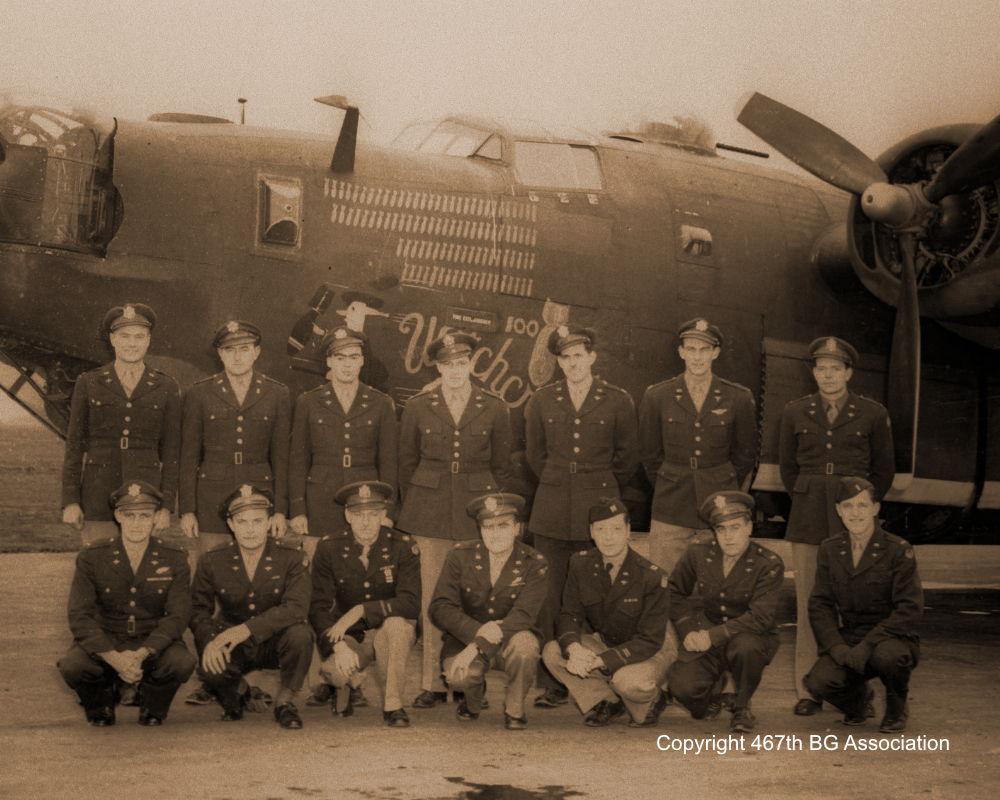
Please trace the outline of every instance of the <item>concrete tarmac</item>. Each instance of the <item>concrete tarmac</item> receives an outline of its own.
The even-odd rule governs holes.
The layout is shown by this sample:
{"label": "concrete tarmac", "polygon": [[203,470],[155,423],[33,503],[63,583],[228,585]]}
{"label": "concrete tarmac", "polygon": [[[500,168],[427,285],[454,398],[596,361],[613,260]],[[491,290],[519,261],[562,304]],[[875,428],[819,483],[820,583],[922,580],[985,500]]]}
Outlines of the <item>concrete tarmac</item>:
{"label": "concrete tarmac", "polygon": [[[74,694],[63,685],[55,664],[71,643],[64,609],[75,557],[73,553],[0,555],[0,749],[0,798],[204,798],[208,800],[292,800],[296,798],[361,798],[519,800],[534,798],[894,798],[994,798],[1000,795],[1000,728],[998,724],[1000,632],[1000,591],[927,591],[921,662],[912,679],[910,727],[904,736],[880,736],[877,729],[884,705],[877,691],[877,717],[863,728],[845,728],[832,708],[808,719],[792,715],[791,667],[794,642],[794,595],[787,580],[782,616],[781,647],[753,701],[758,728],[722,756],[716,750],[729,734],[728,713],[713,722],[694,721],[681,707],[669,706],[655,729],[630,729],[622,718],[605,729],[587,729],[573,704],[550,710],[528,708],[529,729],[510,733],[503,728],[503,677],[491,673],[488,694],[492,706],[475,723],[458,722],[453,703],[426,710],[409,709],[410,729],[388,730],[375,703],[344,720],[331,716],[330,709],[299,706],[305,725],[301,731],[282,731],[270,714],[247,714],[242,723],[221,723],[219,706],[187,706],[182,701],[194,684],[182,688],[163,728],[147,729],[136,724],[138,708],[118,708],[118,725],[103,729],[88,727]],[[412,651],[408,673],[408,698],[419,693],[419,650]],[[869,746],[923,748],[908,750],[858,749],[859,739]],[[683,753],[685,741],[703,751]],[[260,675],[266,689],[274,675]]]}

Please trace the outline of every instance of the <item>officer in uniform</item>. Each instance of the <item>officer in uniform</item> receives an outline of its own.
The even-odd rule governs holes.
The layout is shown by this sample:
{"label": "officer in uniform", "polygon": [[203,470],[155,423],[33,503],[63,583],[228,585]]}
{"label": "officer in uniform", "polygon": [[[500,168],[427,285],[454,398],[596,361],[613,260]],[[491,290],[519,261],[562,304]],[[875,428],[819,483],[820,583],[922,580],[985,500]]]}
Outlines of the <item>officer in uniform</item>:
{"label": "officer in uniform", "polygon": [[589,510],[590,531],[596,548],[572,556],[561,611],[556,621],[556,641],[547,642],[542,655],[551,673],[566,685],[586,717],[585,724],[590,727],[605,727],[628,709],[632,727],[654,727],[667,703],[667,694],[660,688],[669,667],[670,650],[664,647],[669,608],[668,575],[629,547],[629,513],[619,498],[601,500]]}
{"label": "officer in uniform", "polygon": [[759,442],[752,394],[744,387],[713,375],[712,364],[719,357],[723,336],[719,329],[701,317],[681,325],[678,334],[681,342],[678,351],[686,369],[680,376],[648,388],[640,404],[639,413],[640,458],[654,490],[650,536],[650,560],[670,573],[699,529],[706,527],[697,513],[707,497],[717,491],[741,489],[755,465]]}
{"label": "officer in uniform", "polygon": [[284,535],[287,505],[290,404],[288,388],[253,369],[260,352],[261,334],[259,328],[247,322],[234,320],[220,327],[212,342],[225,368],[222,372],[194,384],[184,398],[180,463],[179,505],[182,528],[189,537],[200,537],[199,553],[203,553],[230,540],[225,524],[218,517],[217,510],[224,499],[239,486],[249,483],[270,489],[275,497],[275,512],[271,521],[273,535]]}
{"label": "officer in uniform", "polygon": [[719,713],[723,672],[731,673],[736,691],[730,731],[739,734],[752,731],[756,720],[750,711],[750,701],[759,684],[765,667],[771,662],[780,644],[775,619],[785,568],[779,556],[750,540],[754,502],[750,495],[733,491],[713,493],[700,508],[703,519],[714,527],[716,538],[707,543],[692,543],[670,576],[670,615],[682,643],[677,659],[667,672],[671,693],[697,719],[712,718]]}
{"label": "officer in uniform", "polygon": [[309,669],[314,645],[313,634],[307,622],[311,590],[307,555],[298,547],[268,536],[273,506],[270,490],[247,484],[230,493],[218,511],[235,535],[235,540],[212,549],[199,559],[192,587],[192,616],[190,624],[200,659],[205,686],[217,694],[223,707],[222,721],[241,720],[246,693],[241,694],[241,676],[256,669],[280,669],[280,690],[275,701],[274,715],[281,727],[295,729],[303,727],[294,702]]}
{"label": "officer in uniform", "polygon": [[360,382],[359,373],[364,364],[363,349],[367,341],[364,334],[342,326],[327,332],[320,345],[330,371],[330,382],[300,396],[296,402],[289,460],[289,485],[291,526],[295,533],[307,537],[303,544],[312,558],[320,537],[343,531],[343,521],[338,514],[331,514],[335,497],[343,486],[361,481],[385,483],[392,487],[390,504],[396,493],[398,432],[394,403],[388,396]]}
{"label": "officer in uniform", "polygon": [[119,534],[108,496],[125,482],[146,481],[162,491],[165,499],[156,516],[155,531],[167,528],[176,498],[181,409],[180,392],[174,379],[146,365],[144,361],[157,315],[144,304],[129,304],[111,309],[103,320],[102,333],[115,351],[115,362],[82,375],[77,381],[73,394],[62,475],[63,521],[81,530],[84,545]]}
{"label": "officer in uniform", "polygon": [[[533,546],[546,556],[550,567],[550,593],[540,621],[547,642],[553,639],[553,622],[558,613],[571,555],[586,548],[591,536],[587,511],[603,497],[619,497],[638,465],[637,428],[633,400],[625,391],[593,376],[595,331],[575,325],[564,325],[551,332],[547,347],[555,355],[566,378],[544,387],[530,397],[525,409],[526,458],[539,480],[528,528],[533,536]],[[565,691],[541,669],[538,682],[546,689],[534,705],[550,708],[565,701]]]}
{"label": "officer in uniform", "polygon": [[447,698],[441,680],[439,659],[441,636],[428,615],[428,608],[446,556],[456,542],[480,538],[476,525],[465,513],[469,503],[486,492],[495,492],[505,487],[510,480],[512,436],[508,408],[501,398],[471,385],[472,355],[477,344],[471,335],[457,332],[443,335],[428,345],[428,356],[442,376],[440,386],[416,395],[406,404],[400,425],[399,476],[402,505],[397,527],[413,536],[421,552],[423,651],[422,691],[413,704],[416,708],[430,708]]}
{"label": "officer in uniform", "polygon": [[456,713],[461,721],[477,720],[483,706],[486,673],[492,668],[503,670],[508,679],[505,703],[505,726],[509,731],[527,728],[524,706],[535,676],[540,655],[540,630],[536,622],[547,593],[547,564],[544,556],[517,540],[519,514],[525,502],[517,494],[497,493],[478,498],[468,504],[468,515],[478,521],[482,540],[458,542],[448,554],[430,606],[431,619],[444,633],[441,667],[450,686],[465,693]]}
{"label": "officer in uniform", "polygon": [[842,477],[838,485],[836,510],[847,530],[824,541],[819,547],[815,584],[809,600],[809,618],[822,654],[805,679],[805,685],[818,703],[825,699],[845,713],[844,725],[862,725],[874,712],[868,680],[878,676],[886,688],[886,709],[880,728],[881,733],[904,733],[908,717],[907,696],[910,676],[919,659],[919,639],[914,631],[923,611],[923,594],[913,549],[904,539],[883,531],[877,520],[879,505],[874,499],[876,489],[870,481],[855,477]]}
{"label": "officer in uniform", "polygon": [[323,663],[320,672],[338,689],[335,713],[343,717],[352,715],[351,693],[343,688],[360,686],[363,671],[374,662],[379,669],[384,698],[383,717],[390,727],[409,727],[409,720],[402,703],[407,660],[415,640],[414,626],[420,610],[420,551],[411,538],[384,525],[384,513],[396,490],[386,482],[362,482],[346,485],[337,492],[335,501],[344,507],[350,530],[322,537],[313,564],[310,621],[317,636]]}
{"label": "officer in uniform", "polygon": [[812,591],[819,545],[843,528],[834,506],[840,479],[845,476],[866,478],[874,485],[873,501],[880,502],[891,486],[895,473],[893,445],[888,414],[882,405],[849,391],[848,384],[859,355],[849,343],[834,337],[822,337],[809,345],[809,357],[814,361],[813,374],[819,389],[817,393],[789,403],[784,410],[780,430],[779,463],[782,482],[793,500],[785,537],[791,543],[797,602],[797,628],[794,679],[798,700],[793,713],[810,716],[822,708],[807,692],[802,680],[817,659],[816,641],[809,626],[808,602]]}
{"label": "officer in uniform", "polygon": [[166,717],[173,697],[195,668],[195,659],[181,640],[191,614],[190,571],[185,550],[151,536],[156,515],[164,496],[150,483],[138,480],[124,484],[111,495],[114,515],[121,527],[119,535],[95,542],[79,553],[68,602],[69,622],[75,642],[58,665],[64,680],[78,695],[91,726],[113,726],[122,683],[140,685],[139,724],[158,727]]}

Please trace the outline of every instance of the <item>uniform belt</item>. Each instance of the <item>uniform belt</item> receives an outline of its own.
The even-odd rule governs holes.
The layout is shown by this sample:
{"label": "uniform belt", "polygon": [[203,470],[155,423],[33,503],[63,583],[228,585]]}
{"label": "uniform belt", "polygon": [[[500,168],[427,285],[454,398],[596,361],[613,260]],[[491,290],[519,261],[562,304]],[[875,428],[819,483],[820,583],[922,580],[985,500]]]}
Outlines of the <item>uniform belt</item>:
{"label": "uniform belt", "polygon": [[573,474],[582,473],[609,472],[613,471],[611,465],[596,465],[582,462],[572,461],[567,461],[560,459],[550,459],[545,462],[547,467],[551,466],[559,470]]}
{"label": "uniform belt", "polygon": [[813,464],[800,469],[800,474],[809,475],[839,475],[852,476],[859,472],[855,466],[847,464],[832,462],[828,462],[821,464]]}
{"label": "uniform belt", "polygon": [[109,450],[156,450],[158,447],[158,442],[132,437],[125,436],[117,439],[93,439],[88,442],[88,451],[104,449]]}
{"label": "uniform belt", "polygon": [[160,621],[159,619],[151,619],[135,620],[134,618],[124,619],[112,619],[102,616],[100,616],[99,625],[103,630],[118,634],[139,635],[145,635],[151,633],[157,626]]}
{"label": "uniform belt", "polygon": [[711,459],[703,457],[690,457],[686,463],[670,462],[665,462],[675,467],[684,468],[688,468],[693,470],[702,469],[707,469],[725,465],[728,461],[724,461],[712,463]]}
{"label": "uniform belt", "polygon": [[347,453],[342,456],[331,457],[327,455],[316,457],[312,460],[312,465],[326,465],[359,468],[364,468],[375,467],[375,461],[365,458],[360,458]]}
{"label": "uniform belt", "polygon": [[420,464],[421,467],[436,471],[448,471],[452,473],[458,473],[490,471],[490,464],[485,462],[467,462],[453,461],[449,462],[441,461],[433,461],[423,460]]}
{"label": "uniform belt", "polygon": [[240,465],[249,464],[265,464],[269,463],[267,458],[254,457],[250,457],[241,451],[224,451],[218,452],[206,453],[202,463],[215,463]]}

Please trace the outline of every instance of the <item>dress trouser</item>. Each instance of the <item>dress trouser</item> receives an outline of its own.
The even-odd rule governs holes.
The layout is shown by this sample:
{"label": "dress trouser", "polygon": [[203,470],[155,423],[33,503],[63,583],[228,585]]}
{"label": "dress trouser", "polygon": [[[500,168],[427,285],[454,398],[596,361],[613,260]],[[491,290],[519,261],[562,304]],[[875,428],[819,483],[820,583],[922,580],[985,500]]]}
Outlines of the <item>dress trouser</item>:
{"label": "dress trouser", "polygon": [[804,543],[792,542],[791,546],[792,564],[796,593],[796,641],[793,677],[797,699],[809,698],[810,694],[805,687],[804,679],[817,661],[818,649],[809,619],[808,603],[815,581],[817,557],[819,546]]}
{"label": "dress trouser", "polygon": [[455,540],[421,536],[413,534],[413,538],[420,550],[420,566],[422,587],[421,610],[423,649],[422,678],[421,686],[423,690],[442,693],[446,690],[441,674],[441,665],[440,658],[442,643],[442,633],[432,622],[428,611],[447,555],[456,545]]}
{"label": "dress trouser", "polygon": [[[805,685],[815,698],[827,701],[845,713],[857,716],[863,715],[867,700],[867,681],[877,676],[886,687],[887,715],[895,717],[900,714],[908,691],[910,676],[919,659],[919,646],[910,640],[894,638],[876,644],[862,674],[847,667],[838,665],[827,655],[821,656],[805,678]],[[891,708],[894,699],[903,698],[898,709]]]}
{"label": "dress trouser", "polygon": [[[383,694],[383,710],[392,711],[403,707],[402,695],[405,683],[407,661],[415,639],[414,622],[400,617],[393,616],[385,619],[381,627],[365,632],[364,641],[359,642],[350,635],[343,639],[358,656],[359,670],[350,674],[343,673],[337,666],[335,658],[331,656],[322,663],[320,674],[331,684],[339,689],[346,687],[356,688],[361,685],[365,669],[374,662],[379,673],[379,681]],[[350,692],[337,692],[337,707],[341,712],[346,707],[350,696]]]}
{"label": "dress trouser", "polygon": [[[558,641],[549,641],[543,651],[543,659],[553,675],[565,685],[583,713],[587,713],[604,699],[615,703],[620,696],[634,721],[643,722],[651,705],[657,696],[657,689],[664,681],[671,662],[671,648],[666,642],[663,648],[647,660],[623,666],[608,677],[595,669],[584,679],[566,670],[567,659],[563,657]],[[581,644],[595,653],[599,654],[609,649],[599,634],[586,634],[581,637]]]}
{"label": "dress trouser", "polygon": [[[523,718],[526,698],[533,684],[540,656],[539,640],[531,631],[519,631],[511,636],[489,662],[480,655],[473,660],[464,678],[459,681],[448,681],[452,689],[464,692],[467,707],[471,713],[480,713],[486,689],[485,675],[491,668],[504,671],[508,679],[505,702],[505,712],[512,717]],[[459,651],[444,653],[443,668],[445,675],[449,673]]]}

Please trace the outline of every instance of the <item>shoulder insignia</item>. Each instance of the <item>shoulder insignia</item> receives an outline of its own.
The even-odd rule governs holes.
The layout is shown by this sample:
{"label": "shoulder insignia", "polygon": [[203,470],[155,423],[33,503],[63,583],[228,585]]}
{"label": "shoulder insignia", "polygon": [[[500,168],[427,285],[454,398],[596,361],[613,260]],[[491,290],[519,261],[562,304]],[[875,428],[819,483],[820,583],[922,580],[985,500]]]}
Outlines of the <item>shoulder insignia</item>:
{"label": "shoulder insignia", "polygon": [[369,392],[378,397],[383,397],[387,398],[391,400],[391,398],[388,394],[366,384],[360,384],[365,387],[365,391]]}
{"label": "shoulder insignia", "polygon": [[307,553],[303,552],[303,559],[302,564],[304,567],[308,567],[309,562],[309,558]]}
{"label": "shoulder insignia", "polygon": [[912,547],[908,547],[905,552],[905,557],[909,559],[913,559],[914,557],[914,552]]}
{"label": "shoulder insignia", "polygon": [[209,550],[208,553],[212,553],[219,552],[232,546],[233,542],[229,542],[227,543],[219,544]]}
{"label": "shoulder insignia", "polygon": [[625,389],[615,385],[611,384],[606,381],[602,381],[607,389],[614,390],[624,394],[628,395],[628,393]]}
{"label": "shoulder insignia", "polygon": [[192,384],[192,389],[194,386],[198,386],[202,384],[206,384],[212,382],[216,376],[210,376],[197,381]]}
{"label": "shoulder insignia", "polygon": [[322,393],[327,387],[326,383],[318,386],[303,393],[303,397],[310,395]]}
{"label": "shoulder insignia", "polygon": [[411,547],[411,552],[415,555],[419,555],[420,551],[418,545],[414,542]]}
{"label": "shoulder insignia", "polygon": [[666,589],[668,588],[669,579],[665,574],[661,579],[660,584],[661,588]]}
{"label": "shoulder insignia", "polygon": [[803,401],[810,399],[813,395],[809,394],[790,401],[786,404],[786,408]]}
{"label": "shoulder insignia", "polygon": [[668,385],[676,381],[679,376],[674,377],[648,386],[646,392],[659,387]]}
{"label": "shoulder insignia", "polygon": [[751,393],[752,394],[748,388],[742,385],[737,383],[720,377],[719,379],[721,383],[747,393]]}
{"label": "shoulder insignia", "polygon": [[93,549],[101,547],[105,547],[110,545],[114,542],[116,537],[108,537],[99,539],[89,544],[86,549]]}
{"label": "shoulder insignia", "polygon": [[157,546],[158,546],[164,549],[187,554],[187,549],[181,545],[176,544],[169,541],[160,539],[156,537],[151,537],[151,541],[155,539]]}

